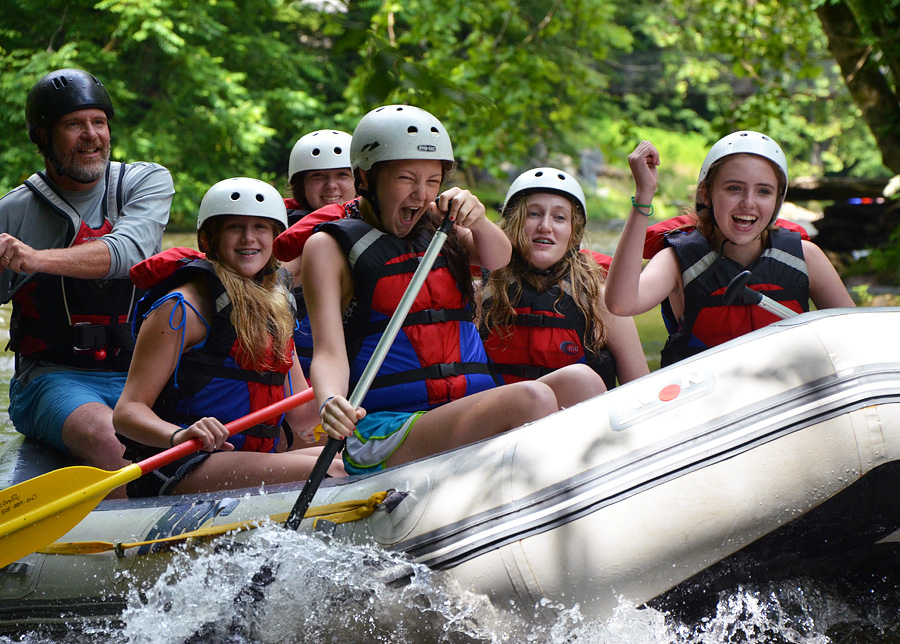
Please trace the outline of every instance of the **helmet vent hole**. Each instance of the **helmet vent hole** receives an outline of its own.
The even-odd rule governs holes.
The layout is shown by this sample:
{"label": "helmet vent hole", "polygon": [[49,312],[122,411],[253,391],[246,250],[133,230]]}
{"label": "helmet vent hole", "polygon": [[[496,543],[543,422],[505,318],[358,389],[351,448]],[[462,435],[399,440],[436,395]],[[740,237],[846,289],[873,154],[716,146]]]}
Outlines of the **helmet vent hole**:
{"label": "helmet vent hole", "polygon": [[61,89],[67,86],[68,84],[67,80],[64,76],[60,76],[53,79],[53,84],[56,89]]}
{"label": "helmet vent hole", "polygon": [[557,176],[561,181],[565,181],[565,176],[561,174],[558,174]]}
{"label": "helmet vent hole", "polygon": [[265,201],[265,199],[264,195],[257,193],[256,196],[256,200],[261,203]]}
{"label": "helmet vent hole", "polygon": [[433,126],[431,128],[431,133],[436,135],[440,134],[439,129]]}
{"label": "helmet vent hole", "polygon": [[334,154],[339,156],[340,155],[342,154],[342,148],[340,147],[335,147],[334,150]]}
{"label": "helmet vent hole", "polygon": [[535,173],[535,177],[539,177],[543,176],[543,172],[541,171]]}
{"label": "helmet vent hole", "polygon": [[317,157],[320,155],[321,151],[319,148],[314,148],[311,153],[313,157]]}
{"label": "helmet vent hole", "polygon": [[234,201],[238,201],[240,198],[240,193],[238,192],[233,192],[231,195],[231,200]]}
{"label": "helmet vent hole", "polygon": [[418,132],[418,128],[415,126],[409,126],[407,130],[409,134],[417,134]]}

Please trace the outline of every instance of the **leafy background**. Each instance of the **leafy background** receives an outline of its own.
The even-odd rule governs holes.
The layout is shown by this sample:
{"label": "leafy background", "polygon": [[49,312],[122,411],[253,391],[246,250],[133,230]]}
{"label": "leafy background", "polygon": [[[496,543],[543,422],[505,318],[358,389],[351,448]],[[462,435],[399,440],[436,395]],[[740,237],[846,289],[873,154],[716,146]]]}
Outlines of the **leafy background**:
{"label": "leafy background", "polygon": [[351,131],[361,114],[382,103],[413,103],[435,113],[450,130],[461,169],[457,179],[477,185],[491,204],[501,200],[511,175],[529,165],[555,163],[579,170],[585,153],[602,160],[602,172],[587,176],[592,217],[614,217],[626,214],[631,185],[624,158],[641,138],[656,141],[664,158],[660,213],[673,214],[686,202],[704,152],[715,139],[737,128],[764,130],[781,143],[791,160],[791,175],[885,177],[900,173],[900,101],[897,97],[897,71],[900,67],[900,1],[760,0],[493,0],[479,4],[464,0],[209,0],[4,0],[0,16],[0,191],[11,189],[42,164],[25,134],[23,108],[28,89],[47,71],[68,66],[86,69],[104,81],[114,99],[113,154],[117,160],[155,160],[171,169],[177,185],[171,227],[191,229],[197,204],[208,186],[226,176],[258,176],[285,190],[288,153],[295,139],[311,130],[329,126]]}

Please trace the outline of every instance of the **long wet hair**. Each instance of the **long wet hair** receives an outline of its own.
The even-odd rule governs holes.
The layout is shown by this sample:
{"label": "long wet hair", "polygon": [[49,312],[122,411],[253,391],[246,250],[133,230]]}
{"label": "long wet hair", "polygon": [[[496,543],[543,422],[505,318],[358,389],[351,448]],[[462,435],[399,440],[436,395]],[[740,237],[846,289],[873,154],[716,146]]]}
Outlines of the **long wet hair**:
{"label": "long wet hair", "polygon": [[566,293],[572,297],[585,321],[585,348],[597,353],[607,343],[607,333],[602,319],[605,272],[593,258],[579,251],[586,223],[586,215],[581,206],[562,193],[572,205],[572,232],[563,258],[554,265],[543,271],[536,269],[527,257],[529,241],[525,231],[527,212],[527,195],[554,191],[536,190],[518,196],[504,207],[500,224],[513,246],[512,260],[505,267],[492,271],[483,288],[481,302],[490,301],[490,306],[482,311],[482,324],[489,329],[496,329],[501,337],[511,337],[516,315],[514,304],[520,301],[526,284],[539,293],[545,292],[555,285],[559,287],[558,303]]}
{"label": "long wet hair", "polygon": [[[236,271],[217,255],[224,221],[223,217],[214,217],[207,221],[198,235],[199,248],[205,252],[232,303],[230,319],[237,336],[239,351],[238,361],[242,368],[255,370],[260,372],[272,370],[278,365],[292,360],[289,341],[292,337],[296,318],[289,305],[288,292],[278,275],[280,263],[273,254],[264,268],[253,278],[249,279]],[[280,227],[272,220],[273,235],[281,233]]]}
{"label": "long wet hair", "polygon": [[[696,220],[696,228],[712,246],[714,241],[714,234],[717,227],[712,207],[712,186],[717,175],[721,170],[725,162],[739,155],[731,154],[716,160],[710,167],[702,184],[709,204],[700,203],[701,190],[699,185],[695,199],[695,207],[693,211],[688,210],[684,213],[690,215]],[[778,199],[773,217],[762,233],[761,240],[764,245],[768,245],[768,234],[775,228],[774,224],[783,203],[786,186],[786,178],[782,170],[777,164],[762,156],[749,153],[738,153],[765,159],[774,170],[777,181]]]}

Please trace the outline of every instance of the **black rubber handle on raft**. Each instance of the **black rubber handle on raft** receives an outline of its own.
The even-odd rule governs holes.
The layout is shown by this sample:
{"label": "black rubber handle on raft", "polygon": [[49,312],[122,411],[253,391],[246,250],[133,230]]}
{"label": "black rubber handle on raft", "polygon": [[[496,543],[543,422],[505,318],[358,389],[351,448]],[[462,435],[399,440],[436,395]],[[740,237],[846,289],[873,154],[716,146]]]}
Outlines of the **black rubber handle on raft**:
{"label": "black rubber handle on raft", "polygon": [[731,305],[735,303],[739,297],[743,297],[746,303],[758,305],[762,300],[762,294],[746,286],[752,277],[751,271],[745,270],[731,280],[726,289],[723,299],[725,305]]}

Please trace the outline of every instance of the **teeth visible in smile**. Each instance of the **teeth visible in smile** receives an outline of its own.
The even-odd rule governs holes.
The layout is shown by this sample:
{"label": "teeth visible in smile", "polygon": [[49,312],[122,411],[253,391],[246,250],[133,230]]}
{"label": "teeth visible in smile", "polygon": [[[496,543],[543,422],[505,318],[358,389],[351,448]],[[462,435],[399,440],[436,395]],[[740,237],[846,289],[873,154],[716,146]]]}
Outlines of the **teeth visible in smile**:
{"label": "teeth visible in smile", "polygon": [[554,242],[548,239],[541,238],[533,240],[535,241],[533,242],[537,244],[548,245],[552,245],[555,243]]}
{"label": "teeth visible in smile", "polygon": [[750,216],[734,215],[733,218],[738,221],[749,223],[754,223],[757,219],[756,217]]}
{"label": "teeth visible in smile", "polygon": [[260,253],[259,252],[258,250],[238,250],[237,253],[241,255],[250,256]]}

